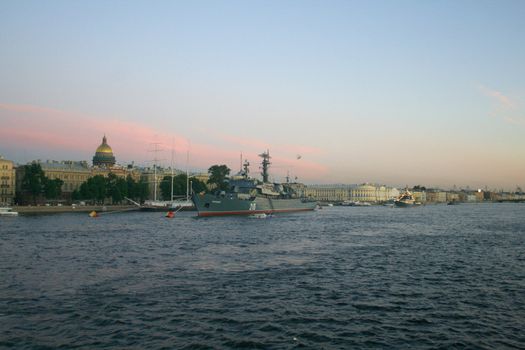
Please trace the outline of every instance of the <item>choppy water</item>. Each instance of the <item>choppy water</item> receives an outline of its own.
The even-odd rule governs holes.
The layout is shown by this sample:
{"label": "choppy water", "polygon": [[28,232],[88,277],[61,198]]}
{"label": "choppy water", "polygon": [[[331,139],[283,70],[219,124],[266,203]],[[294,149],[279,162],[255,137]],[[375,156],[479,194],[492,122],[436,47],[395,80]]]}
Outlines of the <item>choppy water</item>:
{"label": "choppy water", "polygon": [[525,204],[483,204],[479,205],[436,206],[402,209],[384,207],[328,208],[312,213],[285,215],[264,219],[238,217],[195,219],[193,213],[184,213],[171,220],[163,218],[161,213],[120,213],[93,219],[84,214],[0,218],[0,347],[36,349],[74,348],[167,349],[175,348],[348,349],[371,348],[406,349],[469,348],[502,349],[525,348]]}

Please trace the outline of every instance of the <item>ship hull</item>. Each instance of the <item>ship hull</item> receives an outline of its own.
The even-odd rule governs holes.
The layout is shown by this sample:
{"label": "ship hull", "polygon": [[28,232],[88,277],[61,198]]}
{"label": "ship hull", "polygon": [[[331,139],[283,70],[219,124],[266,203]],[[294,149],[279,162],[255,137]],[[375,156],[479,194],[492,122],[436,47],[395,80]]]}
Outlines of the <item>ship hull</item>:
{"label": "ship hull", "polygon": [[400,201],[394,201],[394,205],[397,207],[410,207],[414,206],[414,203],[410,202]]}
{"label": "ship hull", "polygon": [[293,212],[308,211],[314,210],[317,207],[315,202],[302,201],[301,199],[275,199],[263,197],[259,197],[246,199],[241,199],[234,196],[224,195],[226,196],[217,196],[209,194],[197,194],[192,197],[196,208],[200,217],[216,216],[239,215],[268,214]]}

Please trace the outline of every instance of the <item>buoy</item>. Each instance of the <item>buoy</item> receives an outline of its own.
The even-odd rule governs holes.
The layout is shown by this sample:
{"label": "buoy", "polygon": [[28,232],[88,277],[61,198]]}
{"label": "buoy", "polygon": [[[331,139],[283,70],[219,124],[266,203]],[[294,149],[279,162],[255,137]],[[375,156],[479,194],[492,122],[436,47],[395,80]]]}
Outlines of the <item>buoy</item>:
{"label": "buoy", "polygon": [[169,218],[173,218],[174,216],[174,212],[170,210],[170,211],[167,212],[166,217]]}
{"label": "buoy", "polygon": [[98,215],[96,211],[93,211],[89,213],[89,216],[93,218],[98,217]]}

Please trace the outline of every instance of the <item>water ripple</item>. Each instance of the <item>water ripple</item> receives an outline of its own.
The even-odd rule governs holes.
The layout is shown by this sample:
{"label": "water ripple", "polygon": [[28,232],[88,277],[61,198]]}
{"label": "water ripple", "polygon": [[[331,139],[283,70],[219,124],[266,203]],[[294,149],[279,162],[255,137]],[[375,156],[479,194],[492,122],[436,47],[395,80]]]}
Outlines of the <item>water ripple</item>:
{"label": "water ripple", "polygon": [[0,348],[41,349],[71,348],[90,349],[293,349],[297,348],[326,349],[370,348],[407,349],[525,349],[525,217],[523,204],[488,204],[484,205],[428,206],[404,210],[382,207],[324,209],[314,213],[276,216],[267,220],[233,218],[193,219],[193,213],[183,213],[173,220],[165,220],[160,213],[131,213],[103,216],[94,220],[79,214],[20,217],[0,222]]}

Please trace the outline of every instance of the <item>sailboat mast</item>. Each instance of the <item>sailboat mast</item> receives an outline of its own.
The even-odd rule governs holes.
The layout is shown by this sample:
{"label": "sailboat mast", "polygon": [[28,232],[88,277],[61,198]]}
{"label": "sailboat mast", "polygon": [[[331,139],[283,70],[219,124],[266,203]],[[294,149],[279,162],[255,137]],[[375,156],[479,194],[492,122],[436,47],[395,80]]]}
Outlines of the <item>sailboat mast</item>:
{"label": "sailboat mast", "polygon": [[153,152],[154,152],[155,156],[153,160],[154,180],[154,201],[157,201],[157,185],[158,181],[157,176],[157,163],[159,160],[157,157],[158,152],[163,150],[158,148],[158,145],[161,144],[156,142],[151,144],[154,146],[153,150],[150,151]]}
{"label": "sailboat mast", "polygon": [[187,151],[186,168],[186,200],[189,200],[189,148]]}
{"label": "sailboat mast", "polygon": [[170,200],[173,201],[173,197],[174,193],[173,194],[174,186],[174,152],[173,145],[172,143],[171,167],[171,195]]}
{"label": "sailboat mast", "polygon": [[154,200],[156,203],[157,199],[157,176],[156,167],[156,163],[154,163]]}

